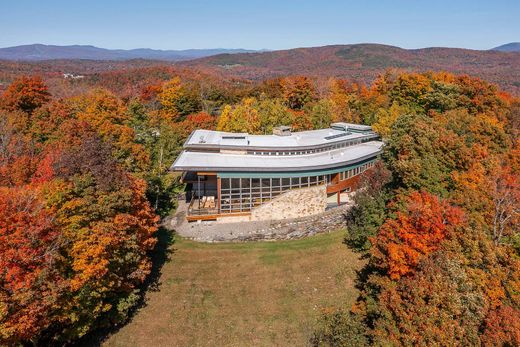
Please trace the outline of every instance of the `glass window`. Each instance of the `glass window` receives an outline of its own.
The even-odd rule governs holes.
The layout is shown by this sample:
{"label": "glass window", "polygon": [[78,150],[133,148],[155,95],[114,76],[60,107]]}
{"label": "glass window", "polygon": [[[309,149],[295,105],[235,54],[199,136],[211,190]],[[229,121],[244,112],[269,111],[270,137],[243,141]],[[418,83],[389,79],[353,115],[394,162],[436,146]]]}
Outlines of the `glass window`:
{"label": "glass window", "polygon": [[249,189],[250,185],[250,178],[242,178],[241,181],[241,188],[244,189]]}
{"label": "glass window", "polygon": [[226,189],[226,190],[230,188],[230,179],[228,178],[221,178],[221,189]]}
{"label": "glass window", "polygon": [[252,178],[251,181],[251,187],[255,188],[259,188],[260,186],[260,179],[258,178]]}
{"label": "glass window", "polygon": [[232,178],[231,181],[231,188],[239,188],[240,186],[240,179],[238,178]]}

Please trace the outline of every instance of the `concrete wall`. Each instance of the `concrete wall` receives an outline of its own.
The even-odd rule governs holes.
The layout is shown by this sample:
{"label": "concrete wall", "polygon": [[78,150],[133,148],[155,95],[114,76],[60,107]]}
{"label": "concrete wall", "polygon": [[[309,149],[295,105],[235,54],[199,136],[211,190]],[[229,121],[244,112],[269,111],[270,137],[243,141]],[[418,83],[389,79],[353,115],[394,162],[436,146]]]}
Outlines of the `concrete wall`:
{"label": "concrete wall", "polygon": [[306,217],[324,212],[327,206],[327,197],[325,185],[296,189],[288,191],[275,198],[271,201],[255,208],[251,212],[250,220],[254,221],[267,220],[279,220]]}

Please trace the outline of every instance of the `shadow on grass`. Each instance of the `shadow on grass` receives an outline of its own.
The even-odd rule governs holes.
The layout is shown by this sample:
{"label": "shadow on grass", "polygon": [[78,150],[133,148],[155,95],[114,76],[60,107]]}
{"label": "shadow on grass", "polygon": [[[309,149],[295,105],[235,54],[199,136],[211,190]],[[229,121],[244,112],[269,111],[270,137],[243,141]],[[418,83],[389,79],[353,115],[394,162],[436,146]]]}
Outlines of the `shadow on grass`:
{"label": "shadow on grass", "polygon": [[152,267],[150,274],[145,281],[140,287],[140,297],[137,304],[131,309],[126,320],[117,324],[104,328],[100,328],[89,333],[80,339],[71,343],[69,346],[98,346],[111,335],[114,334],[131,321],[137,312],[142,308],[146,306],[146,293],[150,291],[158,291],[161,285],[160,280],[163,266],[171,257],[175,250],[171,246],[175,243],[174,230],[168,230],[161,226],[157,232],[157,237],[158,241],[151,255]]}

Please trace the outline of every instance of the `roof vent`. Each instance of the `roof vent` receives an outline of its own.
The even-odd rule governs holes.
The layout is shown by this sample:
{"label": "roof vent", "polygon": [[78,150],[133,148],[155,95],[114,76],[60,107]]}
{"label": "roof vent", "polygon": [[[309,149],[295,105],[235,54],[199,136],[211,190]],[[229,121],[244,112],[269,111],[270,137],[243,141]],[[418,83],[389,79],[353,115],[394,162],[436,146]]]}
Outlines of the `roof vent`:
{"label": "roof vent", "polygon": [[290,136],[291,134],[291,127],[287,126],[280,126],[273,128],[273,134],[279,136]]}

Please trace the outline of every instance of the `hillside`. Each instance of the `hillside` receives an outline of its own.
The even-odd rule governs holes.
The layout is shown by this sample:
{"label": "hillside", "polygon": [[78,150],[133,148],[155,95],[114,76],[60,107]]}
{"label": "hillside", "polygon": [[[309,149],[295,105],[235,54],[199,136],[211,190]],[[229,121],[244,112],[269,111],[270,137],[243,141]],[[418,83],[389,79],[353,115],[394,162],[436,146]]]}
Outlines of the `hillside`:
{"label": "hillside", "polygon": [[520,52],[520,42],[512,42],[493,48],[492,50],[498,51],[509,52]]}
{"label": "hillside", "polygon": [[302,74],[321,77],[328,77],[332,76],[356,80],[366,83],[373,81],[377,75],[389,68],[398,68],[413,71],[438,70],[444,70],[456,73],[464,73],[480,77],[498,84],[503,88],[511,92],[520,93],[520,54],[508,52],[471,50],[454,48],[429,48],[408,50],[392,46],[373,44],[355,44],[293,49],[258,53],[231,54],[224,54],[178,63],[179,65],[212,70],[219,73],[236,77],[252,79],[259,79],[291,74]]}
{"label": "hillside", "polygon": [[198,58],[225,53],[230,54],[237,53],[252,52],[251,50],[237,49],[199,49],[177,50],[158,50],[143,48],[127,50],[119,49],[109,49],[101,48],[89,45],[75,45],[65,46],[34,44],[0,48],[0,59],[9,60],[18,60],[33,61],[57,59],[79,59],[102,60],[118,60],[141,59],[147,59],[171,61],[177,61]]}

